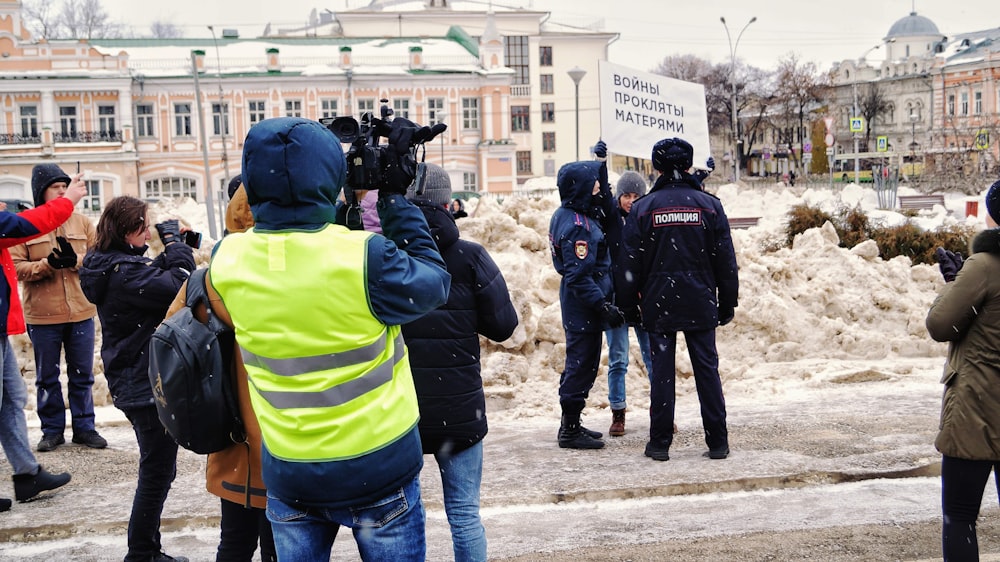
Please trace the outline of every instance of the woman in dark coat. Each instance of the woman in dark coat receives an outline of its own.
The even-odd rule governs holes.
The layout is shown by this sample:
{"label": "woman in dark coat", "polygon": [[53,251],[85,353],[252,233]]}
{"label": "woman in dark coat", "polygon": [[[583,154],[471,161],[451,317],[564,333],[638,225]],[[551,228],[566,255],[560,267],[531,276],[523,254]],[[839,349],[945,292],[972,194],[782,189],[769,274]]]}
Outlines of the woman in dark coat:
{"label": "woman in dark coat", "polygon": [[419,430],[424,454],[433,454],[440,470],[446,514],[451,527],[455,560],[485,562],[487,546],[485,532],[479,516],[479,497],[483,459],[482,440],[487,432],[484,392],[480,369],[480,335],[501,342],[511,336],[519,322],[505,280],[494,261],[481,245],[461,239],[454,218],[447,208],[451,192],[448,174],[438,166],[428,163],[426,187],[421,196],[410,194],[412,200],[423,212],[452,280],[447,303],[401,329],[407,346],[420,411]]}
{"label": "woman in dark coat", "polygon": [[165,250],[153,260],[144,256],[150,236],[147,203],[134,197],[122,196],[111,200],[97,224],[95,247],[87,254],[80,272],[81,286],[87,298],[96,305],[102,328],[102,344],[101,355],[114,405],[125,413],[132,425],[137,438],[140,454],[138,481],[128,528],[128,553],[124,561],[147,561],[188,560],[182,557],[172,558],[162,552],[159,527],[163,505],[176,473],[177,444],[166,432],[159,420],[148,375],[148,346],[153,333],[164,318],[170,304],[195,265],[191,248],[180,242],[180,228],[176,220],[155,225]]}

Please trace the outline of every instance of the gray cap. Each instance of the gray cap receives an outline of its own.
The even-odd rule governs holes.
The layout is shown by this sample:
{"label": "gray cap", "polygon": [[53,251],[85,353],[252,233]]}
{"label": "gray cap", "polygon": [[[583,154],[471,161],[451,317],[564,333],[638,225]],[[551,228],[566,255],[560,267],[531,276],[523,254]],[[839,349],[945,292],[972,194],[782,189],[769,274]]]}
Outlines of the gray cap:
{"label": "gray cap", "polygon": [[627,193],[637,193],[640,197],[646,195],[647,187],[645,179],[638,173],[634,171],[625,171],[620,177],[617,183],[616,197],[620,197]]}
{"label": "gray cap", "polygon": [[406,194],[408,199],[422,199],[427,200],[435,204],[446,208],[450,205],[452,197],[452,193],[450,177],[446,171],[438,165],[430,163],[426,163],[426,171],[424,185],[424,191],[422,195],[417,196],[414,191],[415,187],[411,185]]}

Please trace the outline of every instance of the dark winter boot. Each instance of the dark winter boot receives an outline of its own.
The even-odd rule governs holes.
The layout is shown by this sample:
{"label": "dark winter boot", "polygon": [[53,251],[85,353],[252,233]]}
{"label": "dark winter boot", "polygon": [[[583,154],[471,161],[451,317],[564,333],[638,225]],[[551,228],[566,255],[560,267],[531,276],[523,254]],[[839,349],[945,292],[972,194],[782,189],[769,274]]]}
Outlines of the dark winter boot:
{"label": "dark winter boot", "polygon": [[613,419],[609,431],[609,436],[623,436],[625,433],[625,409],[618,410],[612,410]]}
{"label": "dark winter boot", "polygon": [[4,512],[10,510],[12,503],[11,499],[4,498],[0,498],[0,512]]}
{"label": "dark winter boot", "polygon": [[560,448],[583,449],[598,449],[603,448],[604,442],[598,439],[593,438],[590,434],[583,432],[580,423],[580,412],[574,414],[566,413],[562,416],[560,429],[558,435],[558,443]]}
{"label": "dark winter boot", "polygon": [[31,500],[41,492],[44,491],[57,489],[70,481],[71,477],[69,473],[53,474],[46,471],[43,467],[39,466],[37,474],[22,474],[13,476],[15,492],[15,496],[18,502],[25,502]]}

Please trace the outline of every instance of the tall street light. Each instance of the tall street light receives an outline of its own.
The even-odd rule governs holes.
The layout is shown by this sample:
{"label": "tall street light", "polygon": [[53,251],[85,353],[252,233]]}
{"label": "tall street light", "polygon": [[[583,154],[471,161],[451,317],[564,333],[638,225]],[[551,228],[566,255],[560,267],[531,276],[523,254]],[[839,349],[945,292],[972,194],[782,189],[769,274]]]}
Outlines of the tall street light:
{"label": "tall street light", "polygon": [[720,21],[724,26],[729,44],[731,56],[730,83],[731,83],[731,113],[733,133],[733,144],[734,178],[737,183],[739,180],[740,156],[738,153],[739,149],[739,137],[737,115],[737,99],[735,79],[736,50],[743,33],[749,26],[758,19],[754,16],[744,25],[737,37],[735,44],[732,41],[728,26],[724,17],[720,17]]}
{"label": "tall street light", "polygon": [[206,26],[212,34],[217,60],[217,73],[219,92],[220,135],[222,146],[222,152],[221,157],[224,173],[224,182],[228,182],[229,178],[228,159],[226,144],[226,130],[228,126],[228,112],[224,103],[224,95],[222,81],[222,73],[220,52],[213,25]]}
{"label": "tall street light", "polygon": [[575,108],[576,130],[576,160],[579,160],[579,148],[580,144],[579,139],[580,128],[579,123],[579,85],[581,81],[586,74],[587,71],[577,66],[569,70],[568,74],[574,82],[575,88]]}

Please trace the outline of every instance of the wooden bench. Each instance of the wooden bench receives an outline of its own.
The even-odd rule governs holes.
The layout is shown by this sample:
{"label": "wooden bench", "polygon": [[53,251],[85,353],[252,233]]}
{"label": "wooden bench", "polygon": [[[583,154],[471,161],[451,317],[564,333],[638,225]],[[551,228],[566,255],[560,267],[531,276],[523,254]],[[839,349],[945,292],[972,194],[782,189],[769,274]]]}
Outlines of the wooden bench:
{"label": "wooden bench", "polygon": [[753,227],[758,225],[759,217],[735,217],[737,218],[730,217],[729,222],[730,228],[743,229]]}
{"label": "wooden bench", "polygon": [[944,206],[944,196],[941,194],[930,194],[928,195],[902,195],[898,196],[899,205],[901,210],[916,210],[931,209],[936,205]]}

